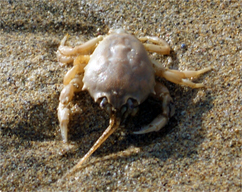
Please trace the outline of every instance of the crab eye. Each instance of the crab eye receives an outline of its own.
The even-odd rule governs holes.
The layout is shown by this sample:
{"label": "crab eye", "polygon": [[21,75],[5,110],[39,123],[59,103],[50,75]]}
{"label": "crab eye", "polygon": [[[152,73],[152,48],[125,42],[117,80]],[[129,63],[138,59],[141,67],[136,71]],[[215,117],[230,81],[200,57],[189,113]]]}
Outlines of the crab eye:
{"label": "crab eye", "polygon": [[133,109],[137,107],[138,106],[138,102],[134,99],[130,98],[127,100],[128,107],[131,109]]}
{"label": "crab eye", "polygon": [[104,97],[101,99],[100,106],[101,108],[105,108],[105,106],[108,102],[106,97]]}
{"label": "crab eye", "polygon": [[138,111],[138,102],[134,99],[130,99],[132,98],[128,99],[127,103],[129,108],[130,114],[131,116],[135,116]]}
{"label": "crab eye", "polygon": [[112,107],[110,103],[108,103],[108,101],[106,97],[104,97],[100,99],[100,104],[99,104],[102,109],[105,109],[108,114],[111,115],[112,111]]}

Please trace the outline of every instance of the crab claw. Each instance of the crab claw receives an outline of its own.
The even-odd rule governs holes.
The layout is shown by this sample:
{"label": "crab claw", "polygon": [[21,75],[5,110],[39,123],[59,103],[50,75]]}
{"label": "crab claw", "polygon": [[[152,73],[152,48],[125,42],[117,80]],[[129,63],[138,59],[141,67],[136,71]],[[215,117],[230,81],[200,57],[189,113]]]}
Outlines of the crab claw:
{"label": "crab claw", "polygon": [[169,120],[168,118],[161,115],[158,115],[151,123],[147,125],[142,127],[141,130],[134,132],[132,133],[135,134],[145,134],[151,132],[158,131],[167,124],[168,120]]}
{"label": "crab claw", "polygon": [[172,98],[170,96],[168,89],[162,84],[158,82],[157,83],[155,86],[155,95],[153,95],[153,96],[161,101],[162,101],[162,105],[161,110],[162,108],[162,113],[157,116],[151,123],[143,127],[142,127],[140,131],[132,132],[135,134],[143,134],[151,132],[158,131],[164,127],[167,123],[169,120],[169,118],[173,116],[175,112],[175,109]]}

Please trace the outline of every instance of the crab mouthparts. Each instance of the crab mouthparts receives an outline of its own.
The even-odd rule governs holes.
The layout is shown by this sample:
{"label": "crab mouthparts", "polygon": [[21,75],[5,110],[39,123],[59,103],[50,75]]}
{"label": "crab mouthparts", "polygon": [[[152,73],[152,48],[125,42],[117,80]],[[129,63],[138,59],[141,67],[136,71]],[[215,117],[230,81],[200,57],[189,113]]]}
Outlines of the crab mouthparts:
{"label": "crab mouthparts", "polygon": [[107,128],[95,143],[91,148],[79,162],[63,177],[65,177],[76,171],[84,162],[85,161],[99,148],[102,143],[106,141],[109,136],[119,127],[120,123],[120,118],[118,117],[117,116],[115,112],[114,114],[112,114],[110,119],[109,126]]}

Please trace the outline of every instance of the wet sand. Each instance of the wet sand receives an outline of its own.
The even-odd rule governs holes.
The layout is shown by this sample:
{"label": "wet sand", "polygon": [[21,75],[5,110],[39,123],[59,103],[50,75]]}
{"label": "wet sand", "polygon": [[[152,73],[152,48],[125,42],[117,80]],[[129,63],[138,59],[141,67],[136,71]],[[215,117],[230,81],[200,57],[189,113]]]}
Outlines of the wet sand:
{"label": "wet sand", "polygon": [[[119,1],[70,1],[66,0],[52,1],[2,0],[0,7],[0,109],[1,113],[0,120],[1,131],[0,142],[0,191],[234,191],[242,191],[242,98],[242,31],[241,20],[242,4],[235,1],[160,1],[139,1],[135,2]],[[56,51],[62,38],[67,32],[70,36],[70,45],[79,44],[99,35],[107,33],[110,28],[120,28],[120,26],[138,37],[148,35],[164,38],[172,48],[171,56],[149,55],[168,68],[183,70],[197,70],[211,66],[213,70],[203,75],[194,82],[204,82],[206,88],[192,89],[165,81],[176,106],[176,113],[165,128],[159,132],[142,135],[133,135],[129,132],[136,129],[141,125],[150,122],[157,114],[153,101],[148,101],[143,104],[137,117],[130,120],[125,129],[119,129],[107,140],[75,174],[59,182],[63,175],[79,161],[107,127],[109,118],[85,91],[76,95],[74,101],[81,109],[73,115],[69,128],[69,137],[72,147],[62,144],[56,112],[64,75],[71,66],[61,67],[56,60]]]}

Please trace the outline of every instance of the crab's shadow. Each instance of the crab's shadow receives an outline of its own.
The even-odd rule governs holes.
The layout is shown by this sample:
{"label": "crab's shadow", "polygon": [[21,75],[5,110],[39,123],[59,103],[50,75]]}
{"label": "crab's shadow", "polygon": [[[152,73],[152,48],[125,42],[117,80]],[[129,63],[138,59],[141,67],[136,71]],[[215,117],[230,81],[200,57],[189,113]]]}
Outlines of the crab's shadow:
{"label": "crab's shadow", "polygon": [[[197,153],[197,146],[203,142],[205,135],[196,135],[196,143],[190,136],[194,134],[194,130],[189,127],[189,121],[188,124],[182,120],[188,109],[192,107],[193,118],[201,116],[201,112],[205,113],[212,108],[212,99],[208,93],[205,99],[194,104],[193,101],[197,94],[198,90],[185,88],[169,83],[164,82],[169,89],[174,100],[176,108],[176,112],[175,114],[164,128],[157,132],[139,135],[132,134],[133,131],[137,131],[141,126],[150,123],[161,111],[161,104],[150,98],[140,105],[140,109],[137,115],[127,121],[126,128],[119,129],[104,142],[93,155],[100,159],[111,154],[127,150],[131,146],[138,147],[140,151],[136,156],[160,158],[160,161],[164,161],[171,156],[175,155],[177,152],[172,145],[180,146],[181,151],[188,156]],[[71,123],[70,130],[70,140],[78,143],[78,150],[70,151],[66,158],[69,158],[77,153],[82,157],[88,151],[103,132],[108,125],[109,118],[90,97],[89,100],[89,104],[85,108],[92,107],[95,111],[95,117],[91,116],[92,109],[86,114],[82,114],[89,125],[89,128],[84,130],[81,128],[84,122],[80,123],[80,115],[73,117],[75,123]],[[171,143],[163,142],[170,133],[174,139]],[[202,128],[202,118],[196,118],[196,126]],[[161,148],[152,149],[152,146],[160,143],[167,143]],[[182,129],[179,128],[178,123],[182,123],[183,127]],[[177,156],[185,158],[181,153]],[[184,136],[183,130],[186,130],[186,136]],[[186,141],[186,145],[184,145],[184,138]],[[97,116],[99,120],[94,120]],[[122,158],[127,159],[127,156]]]}

